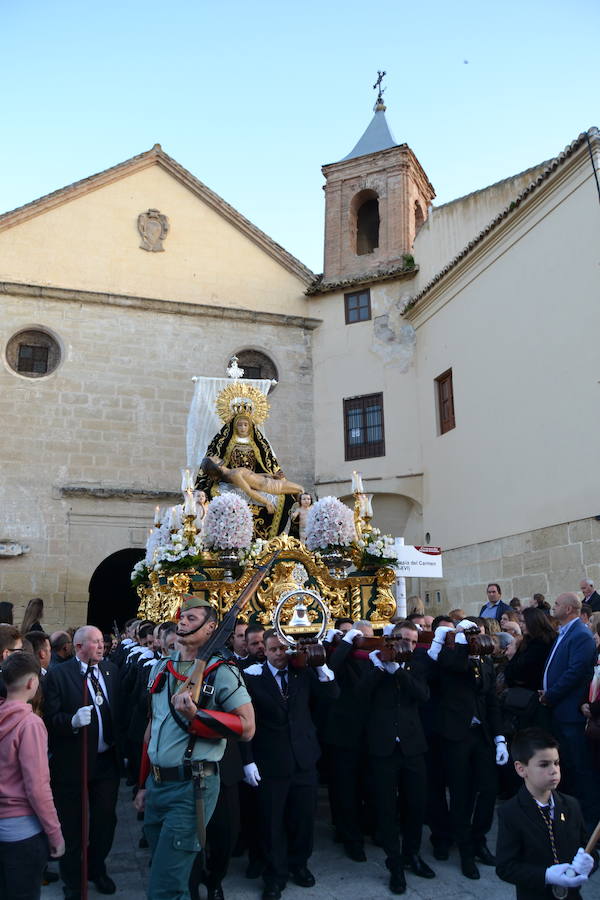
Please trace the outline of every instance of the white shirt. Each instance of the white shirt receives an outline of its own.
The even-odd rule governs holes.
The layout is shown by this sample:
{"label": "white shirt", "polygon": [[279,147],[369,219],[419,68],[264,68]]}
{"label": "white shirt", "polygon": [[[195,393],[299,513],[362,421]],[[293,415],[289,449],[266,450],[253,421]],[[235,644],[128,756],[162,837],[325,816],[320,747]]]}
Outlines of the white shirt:
{"label": "white shirt", "polygon": [[[97,712],[98,726],[98,752],[102,753],[108,750],[109,746],[104,739],[102,717],[100,711],[100,707],[96,699],[96,690],[88,674],[87,680],[89,699]],[[104,697],[103,702],[108,703],[108,695],[105,680],[97,664],[91,667],[91,672],[99,684]],[[88,664],[78,658],[82,675],[85,675],[88,669]]]}
{"label": "white shirt", "polygon": [[267,664],[271,673],[275,679],[280,691],[282,690],[281,679],[282,678],[278,676],[284,675],[289,684],[289,675],[287,666],[282,669],[278,669],[273,666],[268,660]]}

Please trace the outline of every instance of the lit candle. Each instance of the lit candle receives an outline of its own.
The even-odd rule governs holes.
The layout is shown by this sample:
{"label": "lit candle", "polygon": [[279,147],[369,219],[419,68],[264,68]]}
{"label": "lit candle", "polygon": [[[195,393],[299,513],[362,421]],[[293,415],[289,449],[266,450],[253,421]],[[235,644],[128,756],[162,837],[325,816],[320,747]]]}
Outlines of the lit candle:
{"label": "lit candle", "polygon": [[196,517],[196,502],[192,490],[188,489],[185,493],[184,515]]}
{"label": "lit candle", "polygon": [[352,489],[353,493],[363,493],[364,491],[361,474],[355,470],[354,470],[352,474]]}
{"label": "lit candle", "polygon": [[156,526],[160,526],[161,522],[160,506],[159,508],[158,504],[155,508],[154,517],[154,525]]}

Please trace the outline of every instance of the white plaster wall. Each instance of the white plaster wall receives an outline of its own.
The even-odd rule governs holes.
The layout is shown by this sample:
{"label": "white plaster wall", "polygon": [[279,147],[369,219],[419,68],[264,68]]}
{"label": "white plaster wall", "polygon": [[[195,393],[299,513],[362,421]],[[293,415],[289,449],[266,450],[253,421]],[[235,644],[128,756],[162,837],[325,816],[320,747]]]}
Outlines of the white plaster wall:
{"label": "white plaster wall", "polygon": [[[424,530],[431,532],[431,542],[449,549],[598,514],[598,447],[600,443],[600,355],[597,348],[600,331],[600,208],[588,158],[582,153],[578,164],[569,165],[502,229],[434,294],[429,308],[417,307],[410,317],[417,329],[418,385],[424,472]],[[453,371],[456,429],[438,436],[434,379],[451,366]]]}
{"label": "white plaster wall", "polygon": [[503,210],[527,187],[534,181],[538,174],[546,168],[546,162],[519,174],[438,207],[432,207],[426,221],[417,234],[412,253],[420,270],[415,280],[414,293],[418,292],[441,270]]}
{"label": "white plaster wall", "polygon": [[[387,478],[420,472],[419,431],[414,362],[414,335],[411,327],[401,322],[398,333],[391,331],[386,341],[386,322],[379,317],[391,316],[395,328],[397,315],[396,303],[405,286],[393,283],[373,286],[371,290],[372,317],[370,321],[345,325],[344,292],[328,294],[311,300],[310,315],[324,320],[313,336],[316,482],[350,480],[353,469],[359,470],[367,477]],[[352,461],[344,461],[344,436],[343,399],[381,391],[383,392],[386,453],[384,457]]]}

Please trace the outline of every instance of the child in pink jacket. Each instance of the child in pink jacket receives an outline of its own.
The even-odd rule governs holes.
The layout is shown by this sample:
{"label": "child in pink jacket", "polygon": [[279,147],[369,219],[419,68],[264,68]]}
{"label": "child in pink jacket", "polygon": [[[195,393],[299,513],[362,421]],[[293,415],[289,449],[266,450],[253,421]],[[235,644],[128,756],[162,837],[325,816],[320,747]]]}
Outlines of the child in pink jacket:
{"label": "child in pink jacket", "polygon": [[0,898],[20,897],[24,900],[40,900],[42,875],[49,856],[58,857],[64,853],[64,842],[50,788],[46,728],[41,718],[34,714],[29,702],[35,695],[39,682],[39,664],[31,654],[15,652],[2,662],[2,674],[8,697],[0,703]]}

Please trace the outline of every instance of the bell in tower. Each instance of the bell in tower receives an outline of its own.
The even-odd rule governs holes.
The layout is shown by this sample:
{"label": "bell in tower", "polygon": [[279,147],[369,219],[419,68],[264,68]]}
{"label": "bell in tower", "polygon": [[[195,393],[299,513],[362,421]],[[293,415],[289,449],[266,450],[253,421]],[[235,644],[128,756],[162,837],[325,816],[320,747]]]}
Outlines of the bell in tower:
{"label": "bell in tower", "polygon": [[324,264],[323,283],[377,273],[403,263],[403,256],[411,253],[416,233],[425,220],[435,192],[419,162],[407,144],[396,144],[387,123],[381,82],[386,72],[379,72],[374,88],[378,93],[371,122],[351,152],[340,161],[323,166],[322,171],[327,182],[324,187],[326,198]]}

